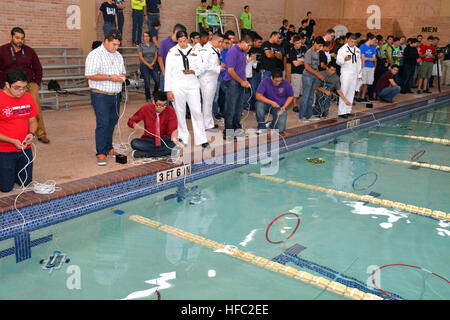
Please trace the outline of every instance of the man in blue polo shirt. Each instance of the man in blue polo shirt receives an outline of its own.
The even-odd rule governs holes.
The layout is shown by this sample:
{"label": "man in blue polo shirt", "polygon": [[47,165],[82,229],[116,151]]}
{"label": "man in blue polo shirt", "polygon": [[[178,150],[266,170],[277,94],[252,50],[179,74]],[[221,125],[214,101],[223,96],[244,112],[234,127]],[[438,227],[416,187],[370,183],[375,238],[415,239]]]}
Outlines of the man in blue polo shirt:
{"label": "man in blue polo shirt", "polygon": [[224,77],[226,92],[226,102],[225,125],[223,136],[225,140],[232,140],[237,137],[244,137],[247,135],[243,130],[240,121],[244,103],[245,88],[249,88],[251,87],[250,83],[246,80],[246,73],[245,75],[247,53],[250,49],[253,43],[253,37],[249,34],[244,35],[241,40],[228,51],[226,59],[226,68],[227,72]]}
{"label": "man in blue polo shirt", "polygon": [[287,112],[286,108],[293,102],[294,95],[292,86],[289,82],[283,79],[283,75],[280,69],[277,68],[272,70],[271,77],[263,80],[260,84],[256,92],[256,118],[258,123],[257,134],[263,133],[266,128],[265,120],[267,112],[272,114],[272,121],[270,125],[270,129],[277,129],[281,134],[286,128]]}
{"label": "man in blue polo shirt", "polygon": [[376,63],[376,46],[375,48],[376,39],[375,35],[369,33],[367,36],[367,41],[360,46],[362,66],[362,85],[358,97],[354,100],[357,102],[368,102],[366,95],[368,87],[372,85],[374,81],[374,74]]}

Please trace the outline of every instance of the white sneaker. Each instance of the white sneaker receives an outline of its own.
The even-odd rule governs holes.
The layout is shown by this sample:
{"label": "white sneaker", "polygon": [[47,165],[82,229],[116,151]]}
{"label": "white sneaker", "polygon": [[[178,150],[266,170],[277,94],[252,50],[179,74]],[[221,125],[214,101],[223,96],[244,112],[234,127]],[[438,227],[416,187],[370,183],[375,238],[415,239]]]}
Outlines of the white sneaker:
{"label": "white sneaker", "polygon": [[310,120],[315,121],[316,121],[320,120],[320,117],[314,116],[313,115],[310,119]]}
{"label": "white sneaker", "polygon": [[298,121],[301,123],[307,123],[311,122],[307,119],[303,118]]}

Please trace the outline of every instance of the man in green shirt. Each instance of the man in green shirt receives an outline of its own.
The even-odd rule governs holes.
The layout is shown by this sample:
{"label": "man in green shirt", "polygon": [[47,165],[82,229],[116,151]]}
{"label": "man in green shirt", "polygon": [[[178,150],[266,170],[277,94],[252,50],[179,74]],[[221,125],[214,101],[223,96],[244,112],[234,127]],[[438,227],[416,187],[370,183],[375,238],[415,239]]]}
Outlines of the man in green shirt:
{"label": "man in green shirt", "polygon": [[207,1],[205,0],[201,0],[201,5],[197,7],[198,20],[199,32],[203,31],[203,30],[208,28],[208,26],[206,20],[206,15]]}
{"label": "man in green shirt", "polygon": [[386,58],[391,66],[392,65],[395,64],[394,63],[392,55],[393,51],[393,48],[392,48],[394,37],[391,35],[389,35],[386,42],[382,47],[383,58]]}
{"label": "man in green shirt", "polygon": [[145,19],[146,21],[146,16],[144,19],[144,12],[146,12],[146,1],[144,0],[131,0],[132,14],[132,42],[133,46],[135,46],[139,45],[142,41],[142,37],[143,23]]}
{"label": "man in green shirt", "polygon": [[244,11],[241,15],[240,17],[241,25],[241,38],[242,38],[251,31],[252,27],[252,16],[250,12],[249,13],[250,9],[248,5],[244,6]]}

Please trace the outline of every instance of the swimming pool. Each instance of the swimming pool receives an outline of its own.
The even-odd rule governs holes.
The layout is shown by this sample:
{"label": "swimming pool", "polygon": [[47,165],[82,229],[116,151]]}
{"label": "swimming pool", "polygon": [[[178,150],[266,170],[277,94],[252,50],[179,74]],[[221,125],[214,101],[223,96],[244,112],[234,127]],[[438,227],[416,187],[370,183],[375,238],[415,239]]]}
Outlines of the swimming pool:
{"label": "swimming pool", "polygon": [[[357,131],[280,155],[279,168],[271,181],[258,176],[266,162],[245,166],[186,184],[189,189],[197,186],[180,202],[169,196],[177,192],[174,188],[32,232],[31,239],[48,239],[33,247],[32,258],[16,264],[13,254],[0,259],[0,299],[204,299],[251,299],[258,300],[347,299],[344,295],[320,287],[321,281],[334,281],[390,299],[450,299],[448,244],[450,240],[450,222],[317,190],[322,187],[360,195],[370,194],[376,198],[447,212],[449,205],[449,172],[393,161],[414,159],[441,167],[450,167],[450,148],[444,144],[393,136],[380,135],[376,133],[426,137],[449,138],[450,106],[445,106],[420,112],[370,128]],[[70,260],[58,270],[44,269],[40,261],[48,259],[55,250],[65,253]],[[307,283],[288,276],[288,272],[273,272],[280,264],[315,276],[319,283]],[[179,235],[172,235],[168,228],[152,228],[129,218],[137,216],[179,229]],[[203,243],[210,241],[229,245],[218,249],[186,240],[187,232],[204,238]],[[230,254],[236,248],[245,254],[259,257],[258,262],[232,258]],[[0,243],[0,251],[14,246],[14,238]],[[325,159],[324,163],[307,162],[307,158]],[[301,183],[315,188],[307,188],[287,182]],[[265,258],[272,262],[258,265]]]}

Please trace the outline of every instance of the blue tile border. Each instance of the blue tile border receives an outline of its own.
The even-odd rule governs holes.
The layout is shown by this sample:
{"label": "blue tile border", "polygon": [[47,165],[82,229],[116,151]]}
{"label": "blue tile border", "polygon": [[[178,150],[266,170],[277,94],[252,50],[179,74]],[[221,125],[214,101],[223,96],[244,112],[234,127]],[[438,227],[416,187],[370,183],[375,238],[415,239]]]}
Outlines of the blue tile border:
{"label": "blue tile border", "polygon": [[[184,178],[180,178],[164,183],[156,184],[156,173],[132,179],[115,184],[68,196],[58,199],[22,208],[21,211],[26,220],[25,225],[19,213],[12,211],[3,213],[0,218],[0,241],[13,237],[23,230],[29,232],[87,214],[115,205],[172,188],[184,180],[190,182],[255,162],[258,146],[245,150],[245,162],[241,163],[221,164],[210,164],[212,159],[191,165],[191,175]],[[281,139],[279,146],[279,154],[294,150],[354,131],[366,128],[377,123],[390,120],[433,107],[444,102],[450,101],[450,94],[434,99],[433,105],[426,101],[414,103],[378,113],[375,117],[369,111],[360,118],[360,124],[352,128],[347,128],[347,123],[345,122],[286,138],[287,149]],[[267,146],[268,156],[270,153],[270,142]],[[226,154],[214,159],[222,158],[224,163]]]}

